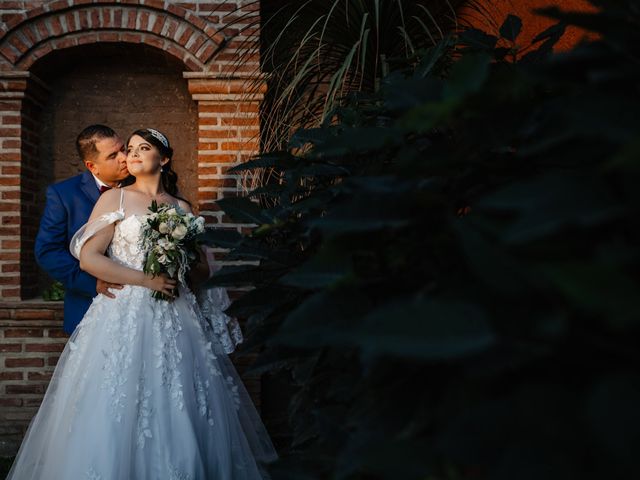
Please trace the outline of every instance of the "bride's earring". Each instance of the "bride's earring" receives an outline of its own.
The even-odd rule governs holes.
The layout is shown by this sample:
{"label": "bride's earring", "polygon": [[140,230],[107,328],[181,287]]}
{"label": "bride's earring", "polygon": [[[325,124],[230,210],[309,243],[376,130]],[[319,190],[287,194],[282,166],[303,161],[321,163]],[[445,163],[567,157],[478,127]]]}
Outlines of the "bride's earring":
{"label": "bride's earring", "polygon": [[160,172],[163,173],[164,172],[163,168],[161,165]]}

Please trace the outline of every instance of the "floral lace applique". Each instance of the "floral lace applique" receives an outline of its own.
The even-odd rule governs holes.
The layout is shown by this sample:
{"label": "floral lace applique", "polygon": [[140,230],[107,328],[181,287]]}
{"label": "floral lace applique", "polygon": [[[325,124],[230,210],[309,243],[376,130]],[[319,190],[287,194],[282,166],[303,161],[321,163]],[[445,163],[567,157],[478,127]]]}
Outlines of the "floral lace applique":
{"label": "floral lace applique", "polygon": [[203,383],[200,376],[197,364],[194,369],[194,387],[196,395],[196,399],[198,407],[198,411],[202,417],[206,418],[209,425],[214,426],[214,421],[212,417],[212,411],[208,408],[207,393],[210,386],[209,380],[207,378]]}
{"label": "floral lace applique", "polygon": [[131,215],[123,220],[116,224],[112,241],[109,246],[108,251],[109,257],[125,265],[138,270],[142,270],[145,255],[141,254],[139,243],[140,231],[144,215]]}
{"label": "floral lace applique", "polygon": [[102,480],[102,476],[96,473],[94,469],[91,467],[86,473],[86,480]]}
{"label": "floral lace applique", "polygon": [[180,472],[177,468],[170,464],[169,467],[169,480],[192,480],[190,475]]}
{"label": "floral lace applique", "polygon": [[238,388],[232,376],[228,375],[226,378],[226,382],[228,386],[230,394],[234,402],[235,407],[236,411],[240,409],[240,398]]}
{"label": "floral lace applique", "polygon": [[[184,407],[182,385],[180,381],[180,373],[178,365],[182,358],[182,353],[179,349],[177,340],[182,328],[174,305],[163,301],[154,301],[152,307],[154,311],[153,320],[153,329],[155,336],[154,354],[157,357],[155,367],[161,369],[162,384],[168,388],[172,399],[181,411]],[[170,313],[170,309],[175,310]]]}
{"label": "floral lace applique", "polygon": [[136,404],[138,409],[137,414],[137,444],[140,448],[144,448],[145,444],[146,438],[152,438],[151,430],[149,427],[149,418],[152,412],[149,404],[149,400],[151,396],[151,390],[146,388],[146,366],[144,361],[143,361],[138,383],[136,387],[138,395],[137,394]]}
{"label": "floral lace applique", "polygon": [[[110,348],[102,352],[105,358],[104,365],[105,374],[101,387],[109,392],[111,398],[110,405],[114,419],[120,423],[122,419],[121,411],[125,406],[126,393],[123,391],[127,377],[124,373],[131,365],[137,345],[135,341],[138,331],[138,327],[136,319],[138,315],[138,310],[129,310],[120,322],[108,322],[105,328],[110,340]],[[132,289],[129,294],[133,297],[147,294],[142,287],[127,287]],[[140,299],[131,303],[138,306],[144,304]]]}

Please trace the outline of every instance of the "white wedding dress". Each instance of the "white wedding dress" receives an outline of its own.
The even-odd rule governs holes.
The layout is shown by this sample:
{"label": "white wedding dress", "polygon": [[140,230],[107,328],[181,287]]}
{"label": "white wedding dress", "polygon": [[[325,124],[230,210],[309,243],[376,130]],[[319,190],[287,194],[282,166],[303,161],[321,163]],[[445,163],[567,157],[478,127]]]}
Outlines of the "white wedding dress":
{"label": "white wedding dress", "polygon": [[[204,295],[202,309],[191,290],[179,286],[179,297],[172,302],[152,299],[150,289],[129,285],[116,292],[116,299],[98,295],[68,341],[60,357],[41,405],[29,427],[6,480],[246,480],[269,478],[261,463],[276,460],[277,454],[259,415],[227,354],[238,340],[238,331],[225,326],[224,314],[213,304],[212,294]],[[143,215],[126,215],[121,203],[120,209],[84,226],[72,240],[77,255],[85,240],[106,225],[116,222],[113,239],[108,250],[109,258],[141,271],[145,253],[138,248]],[[210,325],[203,312],[210,318],[218,316]]]}

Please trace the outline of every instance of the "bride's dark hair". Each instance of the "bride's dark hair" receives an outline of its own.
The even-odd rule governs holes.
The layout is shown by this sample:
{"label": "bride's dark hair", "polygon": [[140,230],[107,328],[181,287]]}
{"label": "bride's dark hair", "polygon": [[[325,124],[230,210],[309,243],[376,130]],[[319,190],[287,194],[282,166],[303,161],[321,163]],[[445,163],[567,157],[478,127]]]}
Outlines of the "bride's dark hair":
{"label": "bride's dark hair", "polygon": [[173,151],[166,136],[157,130],[153,129],[140,129],[133,132],[128,138],[126,142],[127,148],[131,139],[134,135],[138,135],[157,148],[163,158],[168,158],[169,160],[166,164],[162,166],[161,181],[165,191],[176,198],[184,201],[191,205],[189,201],[178,195],[177,181],[178,177],[176,173],[172,168],[172,161]]}

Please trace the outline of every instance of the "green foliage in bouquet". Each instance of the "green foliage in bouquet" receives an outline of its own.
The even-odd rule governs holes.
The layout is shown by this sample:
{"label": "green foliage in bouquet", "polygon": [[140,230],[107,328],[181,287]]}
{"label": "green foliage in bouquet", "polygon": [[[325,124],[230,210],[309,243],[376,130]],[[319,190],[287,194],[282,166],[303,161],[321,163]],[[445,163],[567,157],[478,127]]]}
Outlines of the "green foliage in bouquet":
{"label": "green foliage in bouquet", "polygon": [[[272,471],[277,478],[298,479],[626,479],[638,476],[637,452],[640,445],[640,354],[640,275],[640,139],[640,12],[633,1],[598,0],[599,13],[565,13],[553,8],[544,11],[561,22],[536,37],[525,53],[518,45],[520,19],[509,17],[498,37],[472,29],[416,54],[415,61],[392,70],[375,93],[351,95],[319,128],[296,131],[286,150],[267,152],[234,169],[271,168],[273,181],[251,192],[248,198],[225,198],[217,202],[236,221],[257,224],[250,235],[210,231],[207,240],[230,250],[229,260],[258,260],[258,264],[223,267],[211,281],[218,285],[251,285],[256,287],[234,302],[226,313],[248,318],[244,350],[260,351],[252,372],[285,370],[297,391],[288,405],[292,442]],[[567,24],[596,31],[601,37],[560,55],[551,51]],[[440,60],[444,54],[457,58],[451,67]]]}
{"label": "green foliage in bouquet", "polygon": [[[166,204],[158,204],[154,199],[149,208],[150,213],[146,217],[146,222],[141,237],[141,247],[146,253],[143,269],[144,273],[156,276],[165,272],[169,277],[177,279],[185,286],[186,282],[186,274],[192,265],[199,257],[198,248],[198,236],[204,232],[204,219],[185,212],[178,206]],[[155,290],[152,295],[154,299],[171,300],[172,298],[161,292]],[[175,297],[179,296],[176,288]]]}
{"label": "green foliage in bouquet", "polygon": [[51,285],[44,290],[42,294],[43,300],[48,301],[57,301],[64,300],[64,296],[65,292],[64,287],[62,283],[58,281],[54,281]]}

